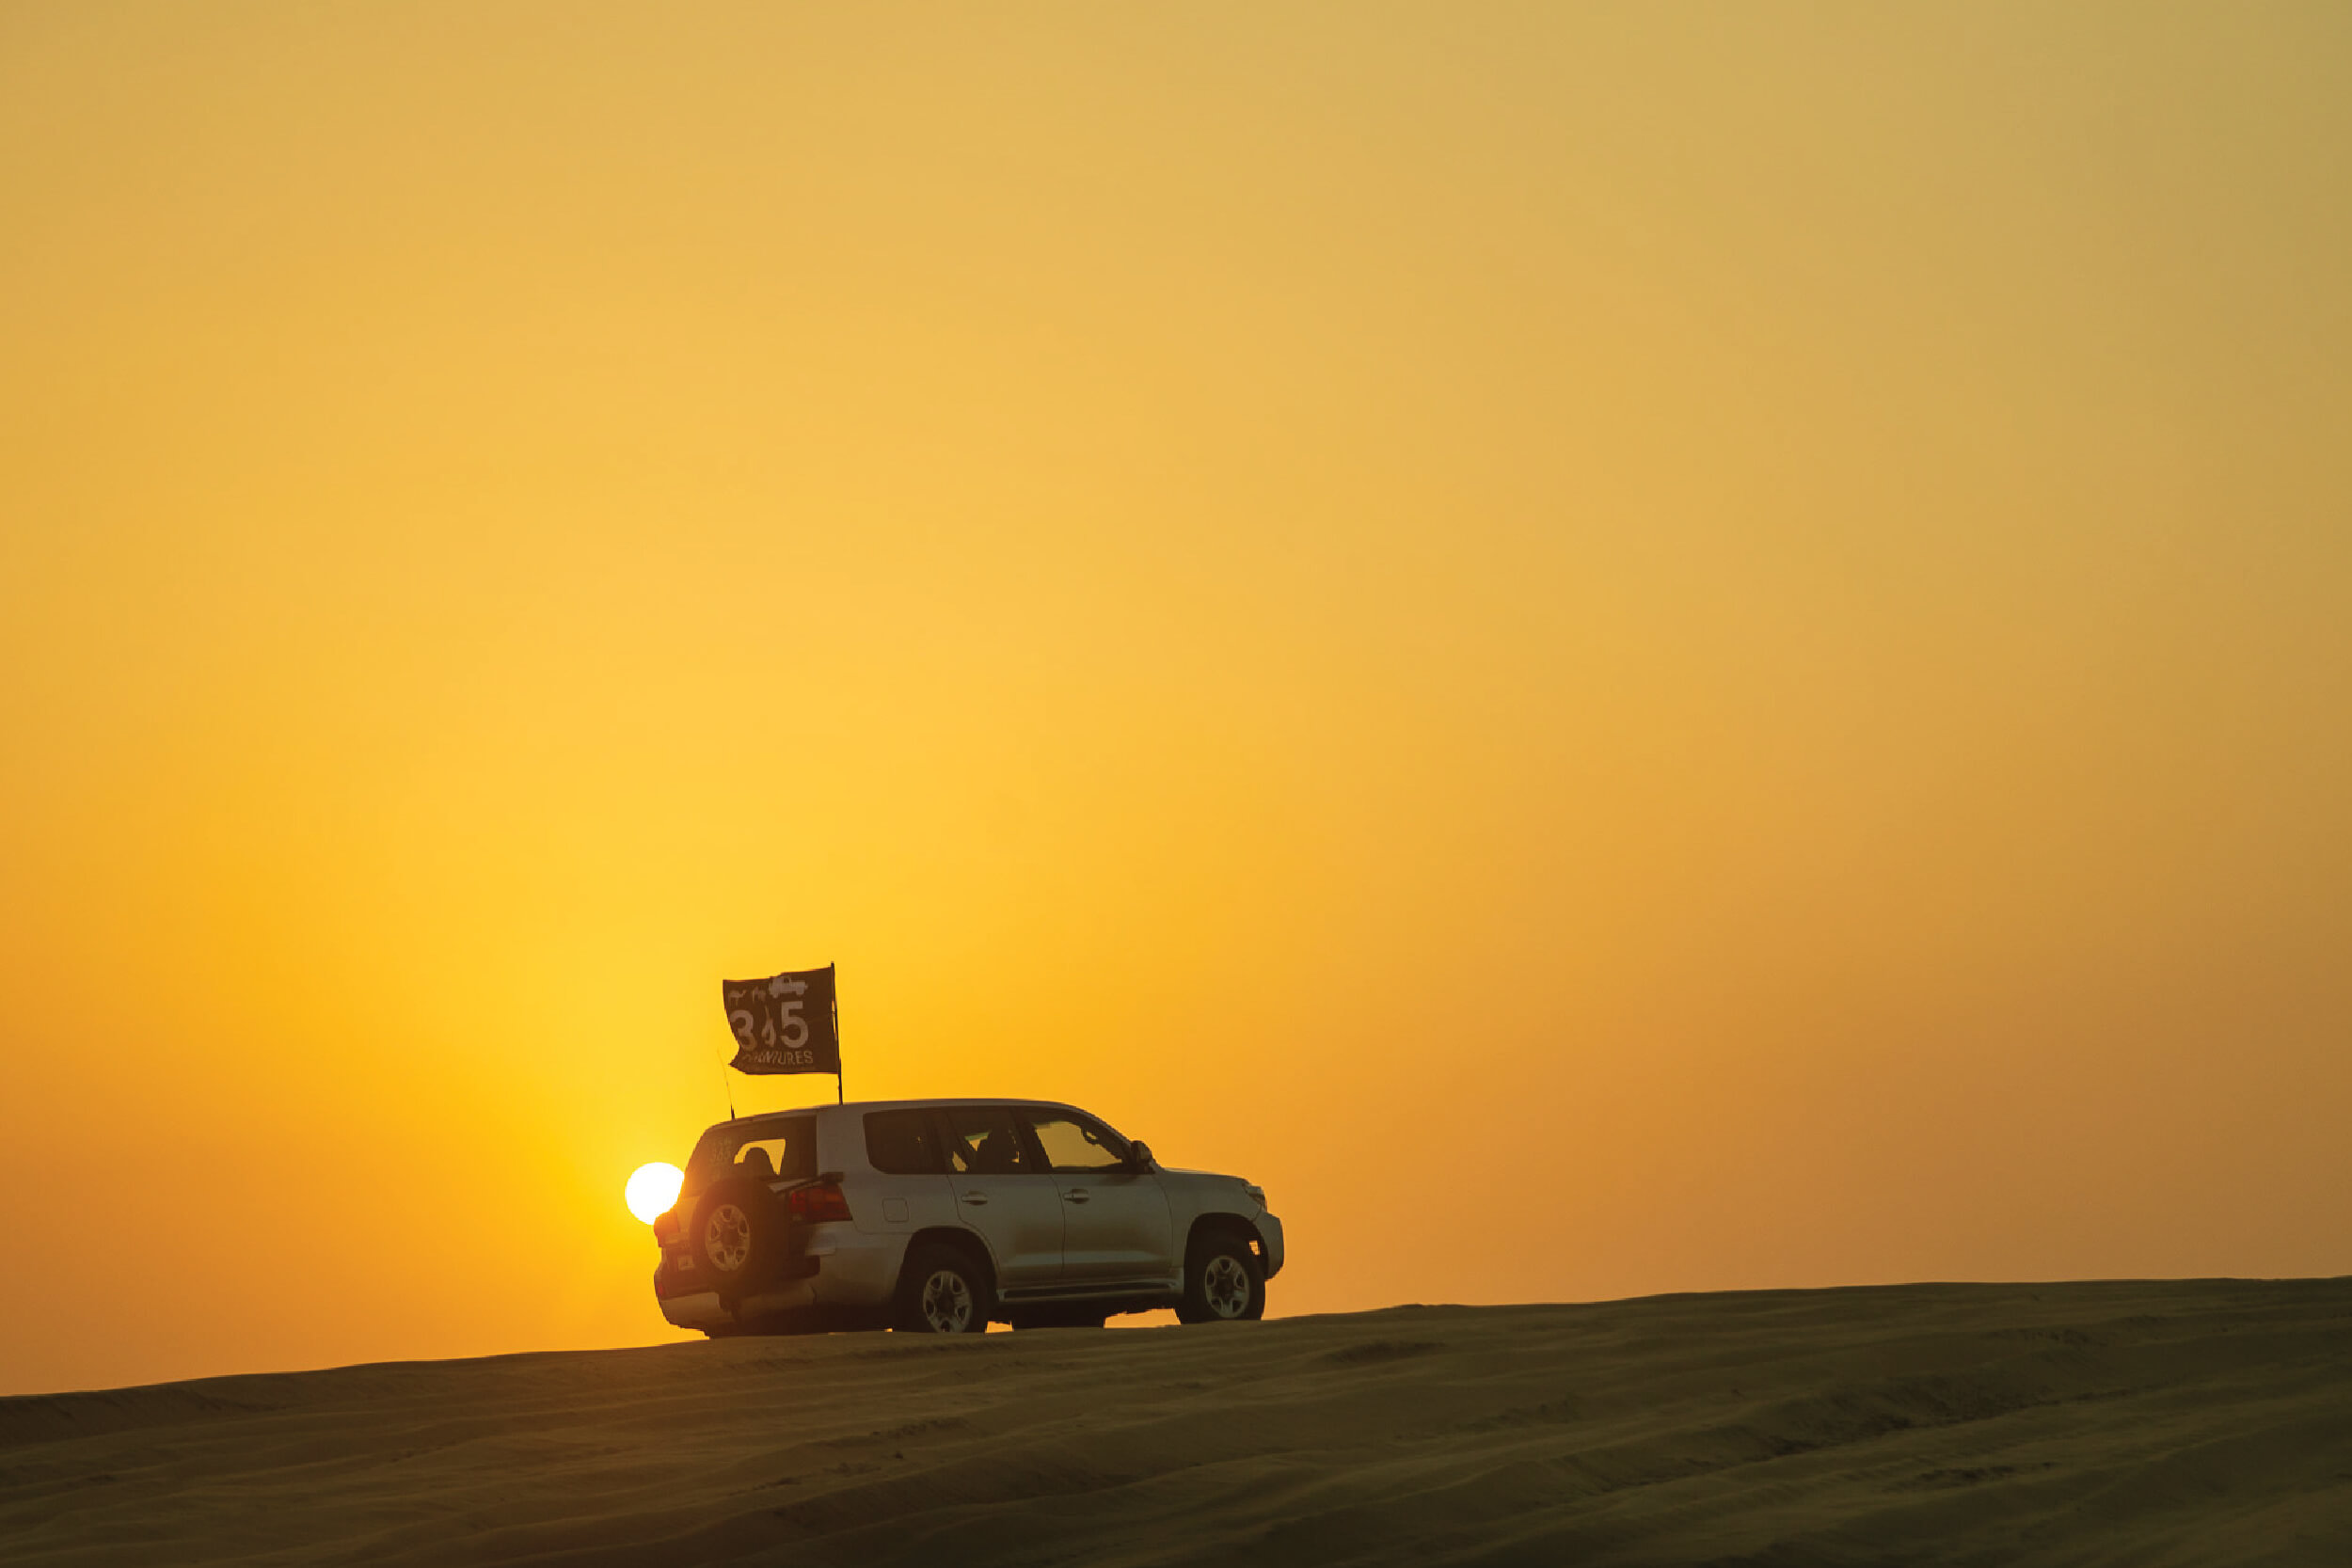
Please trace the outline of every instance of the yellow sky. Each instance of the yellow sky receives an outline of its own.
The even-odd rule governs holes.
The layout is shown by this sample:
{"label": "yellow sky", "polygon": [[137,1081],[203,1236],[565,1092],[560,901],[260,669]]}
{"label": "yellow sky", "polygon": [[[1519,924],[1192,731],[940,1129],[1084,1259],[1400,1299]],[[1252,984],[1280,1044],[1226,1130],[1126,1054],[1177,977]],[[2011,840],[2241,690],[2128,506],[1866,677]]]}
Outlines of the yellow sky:
{"label": "yellow sky", "polygon": [[[1293,1236],[1276,1311],[1937,1277],[2340,1273],[2352,1266],[2344,1118],[2352,1059],[2352,15],[2340,7],[1168,7],[119,6],[0,6],[0,1391],[662,1337],[623,1180],[723,1113],[719,978],[837,960],[850,1092],[1069,1098],[1186,1163],[1263,1180]],[[737,1083],[746,1109],[831,1096],[803,1078]]]}

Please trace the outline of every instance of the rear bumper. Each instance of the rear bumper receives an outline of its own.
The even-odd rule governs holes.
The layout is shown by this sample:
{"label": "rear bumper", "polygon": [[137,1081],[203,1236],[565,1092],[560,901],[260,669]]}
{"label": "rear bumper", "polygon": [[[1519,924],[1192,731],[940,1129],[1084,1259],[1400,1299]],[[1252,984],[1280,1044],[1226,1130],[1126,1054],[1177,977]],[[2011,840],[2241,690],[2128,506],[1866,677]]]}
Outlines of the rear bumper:
{"label": "rear bumper", "polygon": [[776,1283],[731,1304],[715,1291],[695,1291],[657,1297],[664,1318],[675,1327],[705,1331],[720,1329],[812,1307],[818,1303],[809,1279]]}
{"label": "rear bumper", "polygon": [[675,1327],[706,1331],[727,1326],[736,1321],[734,1314],[727,1310],[715,1291],[660,1297],[660,1305],[666,1320]]}
{"label": "rear bumper", "polygon": [[674,1275],[667,1261],[654,1275],[655,1292],[665,1319],[675,1326],[696,1330],[722,1328],[756,1317],[808,1307],[867,1309],[884,1307],[894,1296],[906,1244],[904,1235],[868,1235],[843,1222],[812,1226],[797,1236],[792,1257],[796,1277],[770,1282],[730,1307],[716,1291],[697,1291]]}

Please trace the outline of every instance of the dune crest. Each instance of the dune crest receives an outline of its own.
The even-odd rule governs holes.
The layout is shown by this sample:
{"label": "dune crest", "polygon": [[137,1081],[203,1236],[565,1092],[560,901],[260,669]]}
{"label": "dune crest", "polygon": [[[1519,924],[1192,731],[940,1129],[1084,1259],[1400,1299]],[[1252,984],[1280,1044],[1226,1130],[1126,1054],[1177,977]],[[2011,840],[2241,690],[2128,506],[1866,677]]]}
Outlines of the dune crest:
{"label": "dune crest", "polygon": [[1943,1286],[1681,1296],[1587,1306],[1410,1308],[1207,1329],[1034,1332],[949,1342],[854,1335],[389,1365],[0,1401],[0,1558],[11,1563],[317,1561],[641,1563],[1175,1563],[2352,1562],[2352,1280]]}

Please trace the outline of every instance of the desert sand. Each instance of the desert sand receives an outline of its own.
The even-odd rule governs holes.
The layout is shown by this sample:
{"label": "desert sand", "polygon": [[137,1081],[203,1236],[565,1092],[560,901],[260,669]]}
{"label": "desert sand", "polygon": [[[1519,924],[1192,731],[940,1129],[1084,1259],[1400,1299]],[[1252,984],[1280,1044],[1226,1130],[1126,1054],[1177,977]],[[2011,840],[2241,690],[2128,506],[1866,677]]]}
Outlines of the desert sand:
{"label": "desert sand", "polygon": [[0,1560],[13,1564],[154,1562],[1008,1564],[1340,1563],[2352,1563],[2352,1280],[1912,1287],[1679,1296],[1586,1306],[1426,1307],[1209,1328],[1043,1331],[946,1341],[874,1335],[755,1339],[352,1368],[0,1401]]}

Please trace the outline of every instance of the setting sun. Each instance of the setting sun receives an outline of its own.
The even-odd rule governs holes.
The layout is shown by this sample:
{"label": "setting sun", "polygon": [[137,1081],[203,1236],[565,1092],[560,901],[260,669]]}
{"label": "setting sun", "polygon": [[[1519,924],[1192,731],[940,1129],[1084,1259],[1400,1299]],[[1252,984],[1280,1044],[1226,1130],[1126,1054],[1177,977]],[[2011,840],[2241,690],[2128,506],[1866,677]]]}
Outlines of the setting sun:
{"label": "setting sun", "polygon": [[632,1214],[644,1223],[650,1224],[675,1203],[682,1185],[683,1174],[679,1168],[664,1162],[653,1162],[641,1166],[630,1176],[626,1188],[626,1201]]}

